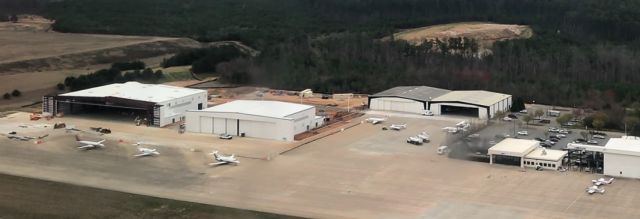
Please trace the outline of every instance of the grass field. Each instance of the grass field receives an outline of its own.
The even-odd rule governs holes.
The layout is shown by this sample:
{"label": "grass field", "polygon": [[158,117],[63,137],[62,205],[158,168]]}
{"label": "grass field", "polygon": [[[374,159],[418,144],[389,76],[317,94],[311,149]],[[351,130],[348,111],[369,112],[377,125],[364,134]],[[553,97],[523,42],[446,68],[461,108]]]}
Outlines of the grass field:
{"label": "grass field", "polygon": [[13,218],[243,218],[247,219],[260,218],[298,218],[289,216],[224,207],[172,200],[112,191],[60,183],[0,174],[0,218],[6,219]]}

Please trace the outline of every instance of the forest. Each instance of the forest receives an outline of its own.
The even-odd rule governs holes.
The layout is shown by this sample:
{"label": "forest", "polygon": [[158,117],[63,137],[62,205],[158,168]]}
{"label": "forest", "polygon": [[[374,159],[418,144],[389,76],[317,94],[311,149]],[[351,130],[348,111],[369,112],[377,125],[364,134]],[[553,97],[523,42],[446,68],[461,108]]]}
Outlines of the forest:
{"label": "forest", "polygon": [[[453,89],[484,89],[512,94],[529,102],[566,106],[577,106],[608,111],[613,115],[624,116],[625,109],[640,101],[640,4],[637,0],[434,0],[201,0],[66,0],[51,2],[42,10],[42,14],[56,21],[54,29],[61,32],[93,33],[187,37],[203,41],[238,40],[261,51],[258,57],[236,56],[229,59],[199,59],[202,69],[218,72],[228,81],[286,89],[312,88],[320,92],[344,92],[373,93],[398,85],[425,85]],[[474,21],[529,25],[534,31],[533,38],[498,42],[492,47],[493,54],[480,58],[467,55],[473,52],[474,42],[463,39],[436,40],[416,46],[403,42],[379,40],[399,30],[430,25],[466,21]],[[616,118],[607,126],[620,128],[622,119]]]}

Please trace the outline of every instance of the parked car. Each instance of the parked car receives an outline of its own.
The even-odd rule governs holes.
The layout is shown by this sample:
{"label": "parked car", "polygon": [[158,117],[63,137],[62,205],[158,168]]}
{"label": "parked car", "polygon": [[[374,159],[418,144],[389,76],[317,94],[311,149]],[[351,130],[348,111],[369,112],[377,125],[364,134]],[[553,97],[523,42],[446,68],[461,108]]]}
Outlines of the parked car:
{"label": "parked car", "polygon": [[501,120],[506,121],[513,121],[513,119],[509,117],[505,117]]}
{"label": "parked car", "polygon": [[406,139],[407,143],[415,145],[421,145],[423,144],[423,140],[421,138],[415,137],[410,137]]}
{"label": "parked car", "polygon": [[557,131],[559,132],[557,133],[561,134],[565,134],[565,135],[570,133],[570,131],[565,129],[562,129]]}
{"label": "parked car", "polygon": [[557,128],[553,127],[549,127],[548,130],[548,132],[558,132],[561,131]]}
{"label": "parked car", "polygon": [[556,134],[555,137],[562,138],[566,138],[566,135],[564,134]]}
{"label": "parked car", "polygon": [[527,109],[522,109],[524,110],[519,111],[519,113],[526,114],[528,113]]}
{"label": "parked car", "polygon": [[586,142],[586,140],[581,138],[578,138],[573,141],[576,143],[581,143]]}
{"label": "parked car", "polygon": [[522,131],[518,131],[517,134],[520,135],[524,135],[524,136],[528,135],[528,131],[524,130]]}
{"label": "parked car", "polygon": [[533,139],[541,142],[545,142],[547,140],[539,137],[537,137]]}
{"label": "parked car", "polygon": [[556,137],[553,136],[548,139],[553,142],[558,142],[560,139]]}
{"label": "parked car", "polygon": [[540,142],[540,144],[539,142],[540,146],[545,147],[551,147],[551,145],[544,142]]}
{"label": "parked car", "polygon": [[593,138],[600,139],[605,139],[605,136],[601,135],[593,135]]}
{"label": "parked car", "polygon": [[596,140],[591,140],[587,141],[587,144],[592,144],[597,145],[598,143],[598,141]]}
{"label": "parked car", "polygon": [[506,116],[510,118],[513,119],[518,119],[518,117],[514,114],[510,114]]}
{"label": "parked car", "polygon": [[545,143],[550,145],[554,145],[557,143],[555,142],[550,140],[546,140]]}
{"label": "parked car", "polygon": [[433,112],[429,110],[425,110],[422,114],[422,115],[427,116],[434,116],[434,113]]}
{"label": "parked car", "polygon": [[218,137],[221,139],[230,140],[233,138],[231,135],[227,134],[222,134]]}

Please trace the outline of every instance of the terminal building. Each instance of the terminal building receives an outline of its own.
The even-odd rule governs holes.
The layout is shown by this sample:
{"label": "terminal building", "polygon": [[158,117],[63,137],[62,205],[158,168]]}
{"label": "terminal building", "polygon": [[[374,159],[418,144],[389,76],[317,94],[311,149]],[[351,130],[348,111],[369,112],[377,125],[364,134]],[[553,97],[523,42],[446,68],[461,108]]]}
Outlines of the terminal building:
{"label": "terminal building", "polygon": [[640,178],[640,137],[630,136],[623,136],[620,138],[612,138],[603,146],[588,145],[571,143],[567,145],[567,149],[580,149],[588,151],[603,153],[604,157],[603,164],[603,171],[604,175],[620,177],[635,178]]}
{"label": "terminal building", "polygon": [[124,83],[116,83],[58,95],[43,97],[42,111],[55,115],[59,113],[70,114],[87,114],[92,113],[101,116],[111,116],[112,120],[121,118],[134,119],[130,116],[142,118],[146,118],[152,126],[162,127],[176,122],[184,120],[184,113],[188,110],[196,110],[206,108],[207,104],[207,91],[202,90],[155,84],[144,84],[136,82],[128,82]]}
{"label": "terminal building", "polygon": [[544,169],[556,170],[563,165],[563,160],[567,155],[567,151],[548,149],[539,146],[539,142],[535,140],[507,138],[493,146],[487,151],[490,158],[490,164],[497,163],[517,163],[521,168],[530,167],[535,168],[540,167]]}
{"label": "terminal building", "polygon": [[237,100],[202,110],[191,110],[186,113],[186,131],[198,133],[218,134],[222,134],[289,141],[293,141],[295,135],[322,126],[323,122],[322,118],[316,116],[316,110],[314,106],[276,101]]}
{"label": "terminal building", "polygon": [[438,88],[423,86],[399,86],[369,96],[369,108],[373,110],[391,111],[422,114],[427,110],[431,111],[434,115],[460,115],[485,119],[493,118],[498,111],[506,112],[511,109],[512,101],[512,95],[480,90],[474,90],[452,91]]}

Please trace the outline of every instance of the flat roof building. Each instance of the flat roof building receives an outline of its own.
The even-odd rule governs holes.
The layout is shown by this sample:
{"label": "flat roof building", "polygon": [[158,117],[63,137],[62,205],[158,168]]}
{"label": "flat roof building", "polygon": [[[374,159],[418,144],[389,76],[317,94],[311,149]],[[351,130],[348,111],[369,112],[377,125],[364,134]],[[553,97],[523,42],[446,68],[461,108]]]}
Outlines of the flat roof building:
{"label": "flat roof building", "polygon": [[567,155],[566,151],[547,149],[540,146],[538,141],[534,140],[524,139],[507,138],[488,149],[488,154],[490,157],[490,164],[493,164],[495,159],[505,158],[517,161],[522,168],[527,167],[537,167],[539,166],[546,169],[556,169],[562,165],[563,158]]}
{"label": "flat roof building", "polygon": [[294,135],[322,126],[322,118],[316,118],[316,111],[314,106],[284,102],[276,101],[238,100],[201,110],[194,110],[186,112],[186,130],[190,132],[216,134],[227,134],[231,135],[271,139],[289,141],[294,141]]}
{"label": "flat roof building", "polygon": [[640,137],[632,136],[623,136],[619,138],[611,138],[604,146],[599,146],[587,145],[571,143],[566,146],[570,149],[582,149],[588,151],[603,153],[603,172],[605,175],[621,177],[636,178],[640,178]]}

